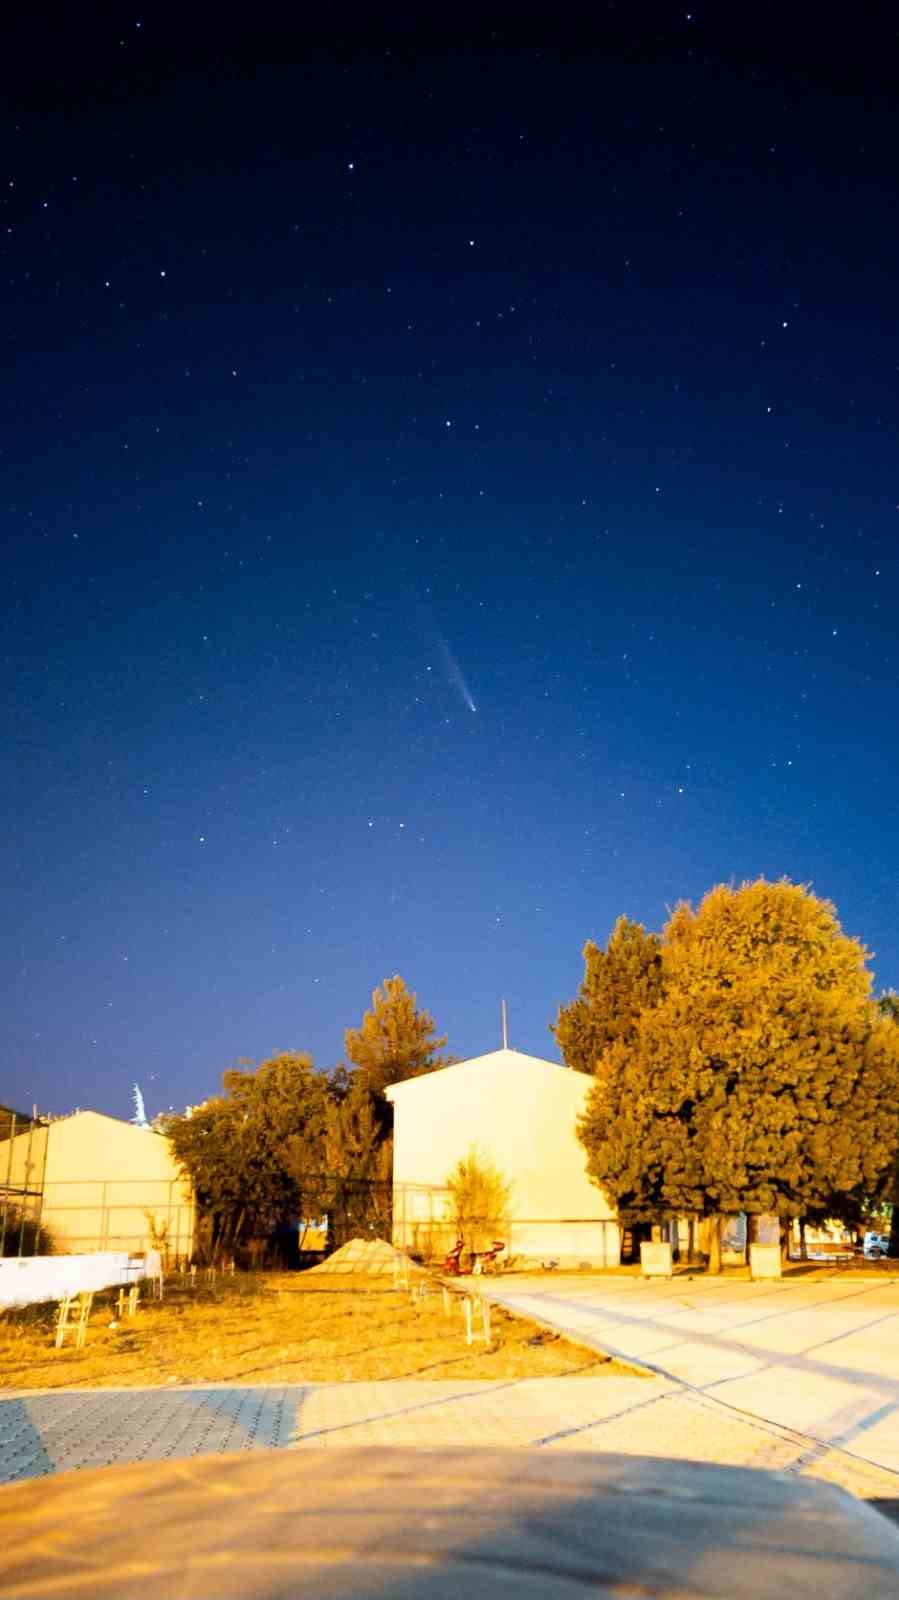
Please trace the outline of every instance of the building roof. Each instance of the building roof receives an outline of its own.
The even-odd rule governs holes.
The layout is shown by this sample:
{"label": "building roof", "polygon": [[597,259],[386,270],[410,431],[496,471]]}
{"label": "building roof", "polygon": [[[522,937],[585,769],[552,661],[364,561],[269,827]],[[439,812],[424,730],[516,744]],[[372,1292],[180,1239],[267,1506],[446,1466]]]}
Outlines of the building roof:
{"label": "building roof", "polygon": [[138,1124],[129,1119],[120,1118],[108,1113],[99,1111],[91,1107],[79,1107],[71,1111],[49,1119],[51,1126],[57,1126],[63,1123],[71,1122],[76,1119],[88,1117],[97,1118],[113,1123],[119,1127],[132,1128],[135,1132],[158,1131],[149,1124]]}
{"label": "building roof", "polygon": [[570,1069],[562,1064],[544,1059],[509,1048],[502,1048],[473,1058],[451,1064],[435,1071],[387,1085],[385,1089],[386,1097],[391,1100],[401,1091],[409,1091],[422,1084],[447,1075],[498,1067],[512,1072],[536,1068],[547,1071],[564,1073],[570,1076]]}

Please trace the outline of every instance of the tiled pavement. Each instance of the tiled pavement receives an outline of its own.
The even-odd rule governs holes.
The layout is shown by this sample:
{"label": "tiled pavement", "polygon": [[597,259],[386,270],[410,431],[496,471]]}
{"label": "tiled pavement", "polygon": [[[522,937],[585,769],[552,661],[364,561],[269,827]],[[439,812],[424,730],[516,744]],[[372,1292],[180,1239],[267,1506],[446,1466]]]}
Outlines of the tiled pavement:
{"label": "tiled pavement", "polygon": [[609,1451],[787,1470],[826,1479],[866,1498],[899,1498],[899,1476],[770,1424],[730,1414],[703,1397],[679,1392],[665,1381],[630,1378],[553,1378],[509,1382],[434,1383],[394,1381],[287,1387],[72,1390],[18,1396],[0,1401],[0,1479],[8,1481],[95,1466],[269,1448],[334,1448],[364,1444],[419,1446],[536,1446],[554,1450]]}

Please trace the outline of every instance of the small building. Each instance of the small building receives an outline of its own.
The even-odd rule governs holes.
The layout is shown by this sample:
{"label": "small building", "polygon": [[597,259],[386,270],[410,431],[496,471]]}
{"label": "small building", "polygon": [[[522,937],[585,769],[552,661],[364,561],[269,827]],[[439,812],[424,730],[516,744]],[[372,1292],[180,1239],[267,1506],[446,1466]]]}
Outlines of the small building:
{"label": "small building", "polygon": [[586,1173],[586,1155],[575,1130],[593,1079],[561,1065],[508,1048],[502,1049],[388,1086],[386,1093],[394,1108],[394,1244],[425,1254],[436,1254],[453,1241],[452,1207],[446,1181],[456,1165],[474,1147],[494,1165],[511,1190],[505,1230],[509,1255],[535,1264],[554,1260],[561,1266],[616,1266],[620,1257],[620,1230],[614,1209]]}
{"label": "small building", "polygon": [[164,1248],[169,1257],[190,1256],[194,1239],[195,1209],[191,1185],[179,1168],[167,1138],[161,1133],[89,1109],[50,1121],[43,1126],[39,1158],[33,1138],[25,1132],[0,1142],[0,1173],[8,1174],[9,1189],[38,1186],[41,1192],[39,1209],[41,1225],[50,1233],[57,1253],[83,1253],[97,1251],[143,1251],[149,1248]]}

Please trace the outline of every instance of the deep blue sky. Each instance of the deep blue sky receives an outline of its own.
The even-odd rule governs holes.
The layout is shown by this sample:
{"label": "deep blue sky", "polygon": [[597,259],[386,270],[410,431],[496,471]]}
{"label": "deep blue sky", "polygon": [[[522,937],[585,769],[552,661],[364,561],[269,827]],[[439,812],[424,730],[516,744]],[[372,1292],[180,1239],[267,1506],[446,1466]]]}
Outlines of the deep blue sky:
{"label": "deep blue sky", "polygon": [[2,994],[0,1098],[57,1112],[85,1103],[127,1117],[135,1077],[152,1112],[204,1098],[231,1063],[294,1047],[331,1066],[383,977],[400,971],[461,1057],[496,1047],[504,993],[516,1047],[555,1057],[547,1023],[580,982],[584,939],[604,940],[621,912],[660,929],[667,908],[724,880],[786,875],[835,900],[845,928],[871,947],[877,989],[899,985],[897,746],[899,548],[897,230],[892,31],[862,7],[849,42],[756,7],[747,37],[684,5],[641,8],[642,33],[611,13],[566,47],[493,29],[440,40],[402,25],[301,38],[247,16],[233,34],[173,10],[118,7],[23,31],[5,63],[8,118],[0,179],[4,365],[0,499],[5,572]]}

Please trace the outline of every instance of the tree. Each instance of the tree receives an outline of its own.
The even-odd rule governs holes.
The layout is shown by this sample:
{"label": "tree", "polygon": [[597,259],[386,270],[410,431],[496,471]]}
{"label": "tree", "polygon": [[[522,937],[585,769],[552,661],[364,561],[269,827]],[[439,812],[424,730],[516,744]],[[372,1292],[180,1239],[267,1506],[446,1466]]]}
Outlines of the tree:
{"label": "tree", "polygon": [[314,1146],[318,1167],[313,1171],[304,1142],[295,1136],[285,1146],[285,1164],[302,1188],[304,1219],[328,1217],[329,1244],[332,1248],[359,1232],[389,1234],[392,1208],[392,1139],[385,1132],[376,1101],[361,1080],[352,1080],[341,1067],[331,1079],[333,1094],[326,1113],[323,1138]]}
{"label": "tree", "polygon": [[248,1235],[265,1235],[304,1209],[304,1185],[312,1186],[323,1166],[328,1109],[334,1095],[328,1075],[316,1071],[308,1055],[284,1052],[261,1064],[255,1071],[232,1069],[223,1075],[224,1095],[212,1098],[183,1116],[167,1117],[164,1129],[178,1161],[193,1182],[199,1211],[206,1220],[213,1253],[232,1249]]}
{"label": "tree", "polygon": [[551,1027],[566,1064],[578,1071],[592,1073],[601,1054],[615,1042],[632,1040],[640,1013],[658,1002],[661,992],[662,968],[660,939],[639,924],[622,917],[617,920],[605,951],[589,940],[584,947],[585,974],[577,998],[559,1009],[556,1021]]}
{"label": "tree", "polygon": [[348,1093],[342,1100],[330,1105],[325,1140],[325,1158],[328,1172],[346,1180],[385,1181],[391,1178],[392,1164],[391,1142],[383,1139],[374,1098],[364,1084],[360,1082],[352,1084]]}
{"label": "tree", "polygon": [[495,1166],[476,1145],[472,1145],[465,1157],[461,1158],[446,1180],[452,1201],[454,1220],[460,1236],[464,1237],[470,1251],[475,1252],[485,1249],[505,1227],[510,1197],[510,1187]]}
{"label": "tree", "polygon": [[331,1208],[333,1237],[337,1243],[339,1233],[351,1237],[361,1232],[389,1238],[392,1221],[392,1135],[386,1131],[376,1098],[361,1081],[353,1082],[346,1097],[330,1110],[326,1144],[328,1169],[336,1181]]}
{"label": "tree", "polygon": [[[885,1208],[889,1214],[889,1248],[888,1253],[891,1258],[899,1257],[899,1149],[897,1149],[892,1166],[891,1178],[888,1187]],[[877,1004],[880,1014],[899,1028],[899,995],[894,991],[887,991],[878,997]]]}
{"label": "tree", "polygon": [[695,1212],[708,1217],[738,1211],[779,1214],[782,1220],[833,1207],[849,1195],[882,1191],[899,1134],[899,1033],[868,1000],[870,981],[864,948],[842,932],[833,907],[799,886],[761,881],[711,890],[695,912],[687,905],[678,906],[662,938],[662,998],[639,1013],[631,1040],[616,1039],[602,1053],[578,1132],[588,1152],[588,1171],[629,1220],[654,1219]]}
{"label": "tree", "polygon": [[894,991],[886,991],[878,997],[876,1003],[882,1016],[899,1024],[899,995]]}
{"label": "tree", "polygon": [[429,1012],[417,1010],[416,997],[407,990],[404,980],[398,975],[384,980],[383,986],[372,993],[372,1010],[366,1011],[359,1030],[347,1030],[345,1037],[346,1055],[370,1093],[380,1096],[388,1084],[418,1076],[446,1065],[448,1061],[437,1054],[446,1044],[446,1037],[435,1037],[435,1024]]}
{"label": "tree", "polygon": [[46,1255],[56,1254],[56,1242],[50,1230],[26,1208],[8,1199],[3,1204],[5,1228],[2,1232],[2,1248],[0,1254],[4,1257]]}

